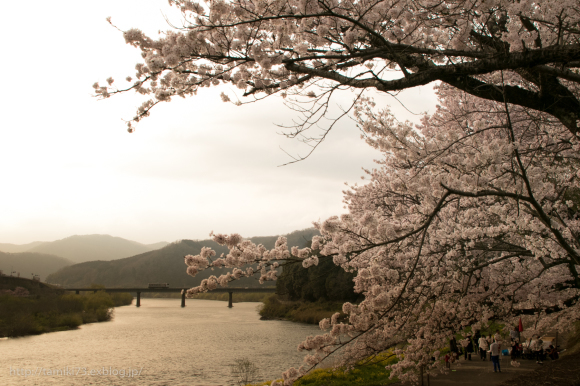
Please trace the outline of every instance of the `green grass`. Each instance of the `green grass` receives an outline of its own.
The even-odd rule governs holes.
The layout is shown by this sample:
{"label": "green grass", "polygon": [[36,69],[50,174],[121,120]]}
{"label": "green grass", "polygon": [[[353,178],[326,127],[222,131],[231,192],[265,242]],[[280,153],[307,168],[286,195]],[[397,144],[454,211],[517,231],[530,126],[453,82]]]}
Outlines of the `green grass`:
{"label": "green grass", "polygon": [[390,371],[385,369],[385,365],[394,363],[394,359],[390,360],[377,361],[363,366],[356,367],[348,372],[341,369],[318,369],[313,371],[294,383],[297,386],[316,386],[318,385],[333,386],[364,385],[365,386],[379,386],[391,384],[397,382],[397,379],[389,379]]}
{"label": "green grass", "polygon": [[[371,360],[367,360],[368,363],[364,366],[359,362],[355,368],[349,371],[344,371],[344,369],[315,369],[294,383],[295,386],[347,386],[351,385],[362,386],[380,386],[392,384],[399,381],[396,379],[389,379],[390,371],[385,369],[385,365],[391,365],[397,362],[396,357],[387,352],[379,355],[375,358]],[[568,349],[564,354],[572,354],[580,351],[580,320],[574,324],[574,328],[567,338]],[[486,336],[494,333],[499,329],[501,335],[507,335],[503,332],[504,324],[492,321],[481,331]],[[471,329],[467,328],[456,335],[458,339],[471,333]],[[276,303],[277,299],[270,299],[269,302],[273,303],[277,308],[279,312],[285,308]],[[269,386],[272,381],[267,381],[261,383],[253,384],[250,386]],[[440,352],[443,354],[449,351],[449,347],[444,347]]]}
{"label": "green grass", "polygon": [[[385,369],[385,365],[391,365],[396,363],[397,359],[392,353],[387,352],[357,363],[356,367],[348,371],[341,368],[335,369],[331,368],[325,369],[315,369],[294,383],[295,386],[348,386],[352,385],[369,386],[382,386],[392,384],[399,381],[396,379],[389,379],[390,371]],[[251,386],[269,386],[272,381],[262,382]]]}

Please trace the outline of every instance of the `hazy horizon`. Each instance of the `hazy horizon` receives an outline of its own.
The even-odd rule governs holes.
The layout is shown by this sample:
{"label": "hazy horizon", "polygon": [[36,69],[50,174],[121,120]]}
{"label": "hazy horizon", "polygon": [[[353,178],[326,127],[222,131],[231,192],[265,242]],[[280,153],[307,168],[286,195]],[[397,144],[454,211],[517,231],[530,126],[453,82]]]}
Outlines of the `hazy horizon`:
{"label": "hazy horizon", "polygon": [[[285,139],[278,124],[289,124],[298,116],[283,105],[281,98],[277,97],[238,107],[222,102],[218,94],[224,90],[233,98],[234,89],[228,87],[204,89],[195,97],[160,105],[129,135],[122,119],[130,119],[144,98],[131,94],[121,95],[102,102],[94,98],[92,84],[112,76],[121,87],[125,76],[134,76],[134,65],[141,60],[138,50],[125,44],[122,33],[107,23],[107,16],[121,30],[138,27],[155,37],[158,30],[170,29],[163,15],[178,25],[176,14],[164,1],[151,0],[105,1],[94,3],[61,2],[57,5],[36,0],[24,6],[7,2],[1,29],[5,36],[18,30],[18,39],[7,39],[5,50],[15,59],[2,61],[0,70],[13,75],[5,78],[7,92],[0,97],[5,110],[0,119],[0,139],[5,147],[0,154],[0,179],[5,186],[0,203],[0,242],[19,244],[64,238],[74,234],[109,234],[146,244],[184,239],[206,239],[211,231],[222,233],[239,233],[245,237],[283,234],[310,227],[312,222],[345,212],[342,192],[345,182],[355,184],[364,173],[361,168],[372,168],[379,153],[364,143],[354,122],[346,119],[336,126],[322,145],[305,162],[279,167],[291,160],[284,150],[293,155],[304,155],[308,149],[298,141]],[[402,92],[396,97],[416,114],[434,108],[436,102],[431,85]],[[381,96],[378,104],[388,105],[400,120],[420,118],[408,112],[395,98]],[[42,38],[51,44],[38,45],[38,31],[42,31]],[[21,21],[25,19],[35,28],[23,29]],[[33,76],[40,66],[43,76]],[[343,107],[351,100],[344,97]]]}
{"label": "hazy horizon", "polygon": [[[50,243],[56,241],[63,240],[68,238],[77,236],[81,237],[86,236],[109,236],[115,238],[121,238],[126,240],[131,241],[137,242],[144,245],[149,245],[161,243],[166,243],[170,244],[184,240],[200,241],[209,240],[212,238],[210,236],[199,238],[183,238],[172,240],[160,240],[149,242],[143,242],[136,240],[118,236],[116,235],[100,233],[94,233],[92,234],[72,234],[68,236],[62,238],[50,240],[34,240],[29,242],[19,243],[15,243],[1,239],[0,240],[0,245],[4,244],[23,245],[39,243]],[[270,234],[248,235],[242,235],[243,239],[247,239],[259,237],[269,237],[285,235],[297,231],[308,229],[313,227],[308,227],[301,229],[296,229],[289,232],[282,233],[278,234]]]}

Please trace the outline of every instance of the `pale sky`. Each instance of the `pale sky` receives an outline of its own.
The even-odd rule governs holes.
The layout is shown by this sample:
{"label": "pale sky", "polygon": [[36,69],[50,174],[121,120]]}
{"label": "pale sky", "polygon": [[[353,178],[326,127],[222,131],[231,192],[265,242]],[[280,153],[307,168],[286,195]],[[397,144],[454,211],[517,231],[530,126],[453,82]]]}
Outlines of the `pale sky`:
{"label": "pale sky", "polygon": [[[122,119],[130,119],[143,98],[128,93],[101,102],[92,96],[92,84],[112,76],[118,80],[134,75],[134,66],[140,59],[139,51],[125,43],[121,33],[106,22],[108,15],[121,30],[137,27],[156,38],[156,31],[169,29],[163,15],[176,22],[180,19],[164,0],[104,0],[92,2],[31,0],[27,2],[8,2],[2,5],[0,31],[4,38],[0,70],[4,75],[0,120],[0,243],[22,244],[34,241],[51,241],[77,234],[107,234],[146,243],[184,239],[205,239],[211,231],[226,233],[236,232],[245,237],[282,234],[312,226],[312,222],[343,213],[342,192],[346,183],[361,183],[362,167],[371,168],[380,154],[364,143],[355,124],[345,119],[310,158],[296,164],[278,167],[291,160],[280,148],[294,154],[302,154],[307,150],[298,143],[282,136],[276,124],[290,124],[295,113],[286,108],[278,97],[239,107],[223,103],[218,96],[221,91],[233,95],[233,87],[206,89],[197,96],[156,107],[151,116],[139,124],[135,133],[129,134]],[[430,85],[405,92],[398,97],[413,112],[433,111],[436,101]],[[394,98],[386,97],[379,101],[388,105],[400,120],[420,118],[409,113]]]}

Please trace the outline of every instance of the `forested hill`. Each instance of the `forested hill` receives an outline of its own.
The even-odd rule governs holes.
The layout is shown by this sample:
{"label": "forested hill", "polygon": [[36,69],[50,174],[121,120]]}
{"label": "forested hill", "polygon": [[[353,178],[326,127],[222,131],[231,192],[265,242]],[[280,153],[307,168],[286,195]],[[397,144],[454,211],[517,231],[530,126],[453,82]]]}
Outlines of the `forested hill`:
{"label": "forested hill", "polygon": [[[183,240],[168,245],[163,248],[126,258],[110,261],[94,261],[82,263],[66,267],[48,277],[47,282],[58,284],[68,287],[84,287],[93,284],[100,284],[109,287],[144,287],[151,283],[168,283],[172,287],[192,287],[198,285],[202,279],[206,278],[212,274],[218,276],[226,270],[215,269],[201,272],[194,278],[187,275],[183,257],[188,254],[197,255],[203,246],[214,248],[218,256],[222,253],[226,253],[227,249],[210,240],[197,241]],[[308,229],[287,234],[288,245],[303,247],[307,245],[314,235],[319,233],[314,229]],[[250,238],[253,242],[262,244],[269,249],[273,247],[278,236]],[[239,281],[235,285],[244,286],[258,286],[257,279],[247,278]]]}
{"label": "forested hill", "polygon": [[21,277],[31,279],[33,274],[40,276],[40,279],[44,281],[48,275],[66,266],[73,264],[73,262],[67,259],[57,256],[46,254],[28,252],[16,253],[8,253],[0,252],[0,269],[4,275],[10,275],[11,270],[20,273]]}

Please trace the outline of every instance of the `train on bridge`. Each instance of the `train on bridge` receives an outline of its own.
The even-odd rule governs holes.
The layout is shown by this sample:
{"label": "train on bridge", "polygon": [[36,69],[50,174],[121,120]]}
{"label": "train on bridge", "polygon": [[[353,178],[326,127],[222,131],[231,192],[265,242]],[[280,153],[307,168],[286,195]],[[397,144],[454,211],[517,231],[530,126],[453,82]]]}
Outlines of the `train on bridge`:
{"label": "train on bridge", "polygon": [[149,285],[148,283],[148,288],[153,289],[153,288],[157,289],[162,288],[169,288],[169,284],[167,283],[150,283]]}

